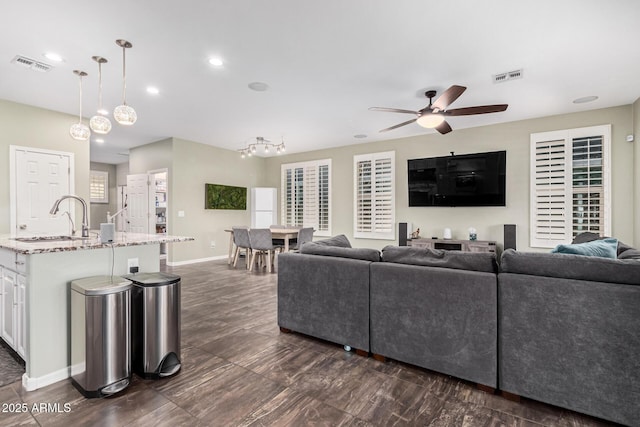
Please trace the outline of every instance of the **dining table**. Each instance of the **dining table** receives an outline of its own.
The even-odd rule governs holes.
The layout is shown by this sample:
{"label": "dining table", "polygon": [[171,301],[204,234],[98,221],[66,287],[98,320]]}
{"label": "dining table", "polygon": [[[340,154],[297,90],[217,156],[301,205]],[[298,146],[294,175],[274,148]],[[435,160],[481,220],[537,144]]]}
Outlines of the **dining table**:
{"label": "dining table", "polygon": [[[296,239],[299,231],[302,227],[270,227],[273,239],[282,239],[284,242],[284,247],[283,251],[288,253],[290,245],[290,239]],[[225,229],[225,233],[226,232],[230,233],[229,246],[228,260],[228,264],[232,264],[234,249],[234,238],[232,229]]]}

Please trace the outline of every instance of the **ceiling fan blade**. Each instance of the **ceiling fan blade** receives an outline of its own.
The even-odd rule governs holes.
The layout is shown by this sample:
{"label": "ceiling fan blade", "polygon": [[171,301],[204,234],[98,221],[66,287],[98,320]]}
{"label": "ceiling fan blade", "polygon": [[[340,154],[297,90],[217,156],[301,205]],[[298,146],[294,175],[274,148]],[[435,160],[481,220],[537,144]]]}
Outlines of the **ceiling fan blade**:
{"label": "ceiling fan blade", "polygon": [[463,86],[453,85],[440,95],[436,101],[432,105],[433,109],[444,110],[460,96],[467,88]]}
{"label": "ceiling fan blade", "polygon": [[461,108],[449,110],[442,112],[443,115],[450,116],[457,116],[472,115],[490,113],[505,111],[509,104],[499,104],[497,105],[492,105],[480,106]]}
{"label": "ceiling fan blade", "polygon": [[418,112],[409,110],[392,108],[378,107],[370,107],[369,110],[372,111],[390,112],[401,113],[414,114],[418,115]]}
{"label": "ceiling fan blade", "polygon": [[438,132],[442,134],[446,134],[452,131],[452,129],[450,125],[445,121],[442,122],[442,123],[435,128]]}
{"label": "ceiling fan blade", "polygon": [[385,132],[396,129],[403,126],[410,124],[416,121],[418,119],[416,118],[415,118],[390,127],[379,131],[381,132]]}

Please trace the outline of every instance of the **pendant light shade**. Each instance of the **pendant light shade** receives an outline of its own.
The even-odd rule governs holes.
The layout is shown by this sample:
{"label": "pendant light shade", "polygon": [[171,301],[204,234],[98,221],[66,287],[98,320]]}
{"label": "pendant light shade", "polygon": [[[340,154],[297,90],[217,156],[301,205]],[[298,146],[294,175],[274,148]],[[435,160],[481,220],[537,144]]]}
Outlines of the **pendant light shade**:
{"label": "pendant light shade", "polygon": [[86,72],[78,70],[74,70],[73,73],[79,77],[79,123],[73,124],[70,128],[70,134],[73,139],[80,141],[85,141],[89,139],[91,133],[89,127],[82,123],[82,77],[87,76]]}
{"label": "pendant light shade", "polygon": [[102,87],[101,68],[102,64],[108,62],[105,58],[98,56],[93,56],[92,59],[98,63],[99,71],[99,93],[98,114],[94,115],[90,120],[89,124],[92,131],[99,134],[106,134],[110,132],[112,125],[109,119],[102,114],[103,111],[102,106]]}
{"label": "pendant light shade", "polygon": [[115,41],[118,46],[122,47],[123,53],[123,103],[114,109],[114,119],[119,123],[123,125],[133,125],[137,119],[137,115],[134,109],[126,104],[126,70],[125,53],[127,48],[131,48],[132,44],[125,40],[119,39]]}

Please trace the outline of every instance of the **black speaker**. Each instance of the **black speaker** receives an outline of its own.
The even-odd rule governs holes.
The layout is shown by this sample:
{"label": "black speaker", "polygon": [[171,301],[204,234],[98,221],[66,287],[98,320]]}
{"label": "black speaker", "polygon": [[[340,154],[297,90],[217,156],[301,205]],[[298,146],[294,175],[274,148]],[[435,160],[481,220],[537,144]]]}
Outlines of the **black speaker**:
{"label": "black speaker", "polygon": [[399,246],[407,246],[407,223],[400,222],[399,225],[398,229],[399,241]]}
{"label": "black speaker", "polygon": [[508,249],[512,249],[516,250],[516,224],[504,224],[504,250]]}

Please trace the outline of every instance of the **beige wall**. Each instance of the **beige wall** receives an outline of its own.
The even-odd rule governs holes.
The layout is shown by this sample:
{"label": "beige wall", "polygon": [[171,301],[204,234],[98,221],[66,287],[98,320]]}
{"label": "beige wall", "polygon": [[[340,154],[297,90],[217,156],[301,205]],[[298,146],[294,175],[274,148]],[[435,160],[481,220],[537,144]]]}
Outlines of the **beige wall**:
{"label": "beige wall", "polygon": [[[168,200],[168,234],[194,237],[195,241],[169,244],[168,261],[172,263],[226,256],[228,252],[229,235],[224,230],[234,225],[250,225],[250,209],[242,211],[210,210],[204,209],[204,183],[212,183],[247,187],[249,200],[249,188],[256,186],[264,186],[264,159],[254,158],[242,160],[237,152],[176,138],[166,140],[136,148],[130,151],[130,173],[145,173],[150,170],[165,168],[169,169]],[[184,211],[184,217],[178,217],[178,211]],[[211,242],[215,242],[215,248],[211,248]]]}
{"label": "beige wall", "polygon": [[640,98],[638,98],[633,105],[632,110],[632,119],[634,124],[633,129],[634,141],[632,144],[634,148],[634,173],[630,176],[633,176],[634,188],[634,216],[635,220],[634,225],[634,247],[640,247]]}
{"label": "beige wall", "polygon": [[[529,247],[529,142],[531,133],[612,123],[612,163],[613,167],[612,188],[613,215],[612,234],[625,242],[632,242],[634,234],[633,215],[634,201],[629,195],[633,193],[633,146],[624,140],[632,129],[630,105],[605,109],[515,122],[468,129],[459,129],[447,135],[429,134],[415,137],[370,143],[270,158],[266,160],[266,186],[280,187],[280,164],[285,163],[328,158],[332,158],[332,234],[346,234],[354,246],[381,248],[388,244],[397,244],[397,241],[353,239],[353,155],[360,154],[396,150],[396,222],[411,222],[414,229],[420,227],[422,237],[436,236],[441,238],[445,227],[452,228],[453,238],[467,238],[467,228],[472,227],[477,228],[479,240],[496,240],[502,246],[503,236],[502,225],[506,223],[517,224],[518,250],[540,250]],[[414,158],[448,155],[450,151],[461,154],[497,150],[507,150],[507,194],[506,207],[473,207],[469,208],[427,207],[408,207],[407,159]],[[456,122],[452,119],[453,128]]]}
{"label": "beige wall", "polygon": [[[75,165],[75,194],[87,200],[89,199],[89,142],[81,142],[73,140],[69,134],[69,127],[78,119],[73,116],[4,100],[0,100],[0,225],[0,234],[10,233],[10,202],[9,149],[10,145],[33,147],[74,153]],[[76,203],[76,218],[82,218],[81,204]]]}
{"label": "beige wall", "polygon": [[107,212],[114,214],[117,210],[116,165],[92,162],[90,164],[90,171],[102,171],[108,173],[108,203],[90,203],[90,229],[95,230],[100,230],[100,224],[107,222]]}

